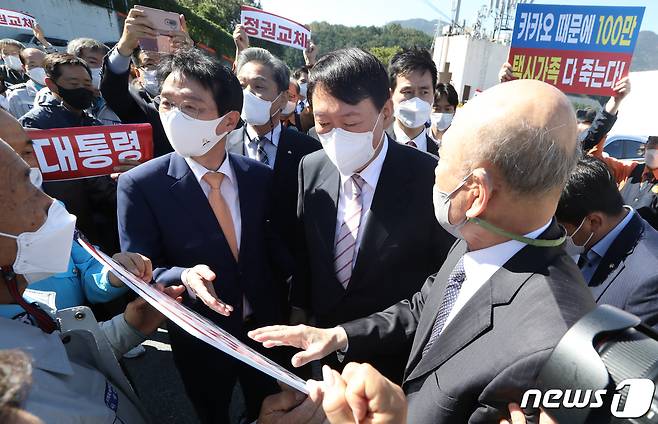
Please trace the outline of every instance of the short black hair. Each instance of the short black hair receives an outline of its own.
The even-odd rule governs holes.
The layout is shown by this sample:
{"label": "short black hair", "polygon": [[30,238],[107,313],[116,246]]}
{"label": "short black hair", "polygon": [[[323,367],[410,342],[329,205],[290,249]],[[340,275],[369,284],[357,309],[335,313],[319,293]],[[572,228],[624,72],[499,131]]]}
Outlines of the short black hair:
{"label": "short black hair", "polygon": [[54,81],[61,76],[61,67],[66,65],[77,66],[83,66],[91,78],[91,73],[90,69],[85,61],[73,55],[66,53],[53,53],[51,54],[47,54],[43,63],[43,67],[47,76]]}
{"label": "short black hair", "polygon": [[597,110],[591,107],[588,107],[584,109],[578,109],[576,112],[577,121],[580,123],[592,124],[595,119],[597,114]]}
{"label": "short black hair", "polygon": [[435,87],[437,83],[437,69],[435,64],[429,51],[425,49],[414,47],[408,48],[404,48],[393,55],[390,61],[388,69],[389,81],[391,90],[395,90],[397,82],[397,76],[402,75],[407,75],[415,71],[419,71],[423,73],[426,71],[430,73],[432,81],[432,87]]}
{"label": "short black hair", "polygon": [[298,80],[301,76],[303,74],[307,74],[308,77],[309,72],[310,68],[305,65],[303,66],[298,68],[293,71],[292,78],[295,78],[293,79]]}
{"label": "short black hair", "polygon": [[456,90],[452,84],[448,83],[437,83],[434,93],[434,103],[437,104],[442,98],[446,98],[449,104],[456,108],[458,107],[459,103],[459,99],[458,94]]}
{"label": "short black hair", "polygon": [[309,76],[308,98],[312,104],[312,97],[315,87],[319,85],[334,97],[350,105],[354,105],[365,99],[370,98],[377,109],[381,110],[390,97],[387,74],[384,66],[374,55],[359,48],[348,48],[334,51],[323,56],[311,69]]}
{"label": "short black hair", "polygon": [[649,136],[645,147],[651,147],[658,146],[658,136]]}
{"label": "short black hair", "polygon": [[587,215],[593,212],[600,212],[610,216],[617,216],[623,211],[623,200],[612,173],[604,162],[592,156],[585,156],[579,160],[562,193],[555,215],[558,220],[576,226],[580,224]]}
{"label": "short black hair", "polygon": [[172,73],[178,73],[195,80],[205,88],[211,91],[220,117],[231,111],[242,111],[243,95],[241,86],[235,74],[216,59],[195,48],[190,49],[181,49],[170,55],[164,56],[159,65],[157,73],[160,84]]}

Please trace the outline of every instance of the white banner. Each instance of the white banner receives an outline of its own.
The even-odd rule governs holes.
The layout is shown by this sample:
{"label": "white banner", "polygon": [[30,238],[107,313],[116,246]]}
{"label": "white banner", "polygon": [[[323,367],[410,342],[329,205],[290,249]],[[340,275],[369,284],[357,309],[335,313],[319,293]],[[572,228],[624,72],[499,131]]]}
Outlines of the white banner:
{"label": "white banner", "polygon": [[309,45],[311,37],[311,31],[305,26],[289,19],[252,7],[243,5],[241,8],[241,23],[249,37],[254,37],[290,47],[303,50]]}
{"label": "white banner", "polygon": [[76,241],[97,260],[112,271],[122,282],[159,311],[190,334],[218,349],[280,381],[308,395],[305,382],[301,379],[284,368],[249,347],[211,321],[186,307],[150,285],[137,278],[112,259],[76,234]]}
{"label": "white banner", "polygon": [[35,18],[27,14],[6,9],[0,8],[0,26],[23,29],[27,29],[31,30],[33,26],[36,21]]}

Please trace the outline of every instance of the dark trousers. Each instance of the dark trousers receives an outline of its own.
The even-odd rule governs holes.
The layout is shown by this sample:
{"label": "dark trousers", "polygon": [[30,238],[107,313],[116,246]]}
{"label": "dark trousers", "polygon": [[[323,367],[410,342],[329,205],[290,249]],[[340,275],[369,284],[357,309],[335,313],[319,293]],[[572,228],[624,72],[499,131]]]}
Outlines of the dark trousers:
{"label": "dark trousers", "polygon": [[[247,422],[252,422],[257,418],[263,399],[267,396],[279,391],[278,385],[274,379],[194,337],[190,335],[171,321],[168,325],[174,361],[183,381],[187,395],[192,403],[201,422],[205,424],[220,424],[229,423],[229,406],[235,384],[239,380],[245,399],[247,411]],[[250,325],[243,333],[235,336],[253,348],[263,353],[264,348],[251,341],[246,337],[246,332],[257,327]]]}

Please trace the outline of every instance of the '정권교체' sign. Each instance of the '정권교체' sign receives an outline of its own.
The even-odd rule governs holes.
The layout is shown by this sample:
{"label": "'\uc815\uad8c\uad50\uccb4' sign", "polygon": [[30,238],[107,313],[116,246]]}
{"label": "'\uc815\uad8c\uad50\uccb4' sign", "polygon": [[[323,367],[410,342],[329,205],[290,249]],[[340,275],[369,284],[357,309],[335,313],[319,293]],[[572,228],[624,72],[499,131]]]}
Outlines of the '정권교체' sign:
{"label": "'\uc815\uad8c\uad50\uccb4' sign", "polygon": [[266,12],[260,9],[243,5],[241,8],[241,23],[248,36],[270,41],[278,44],[303,50],[308,47],[311,36],[310,30],[305,26],[296,22],[280,16]]}
{"label": "'\uc815\uad8c\uad50\uccb4' sign", "polygon": [[512,65],[512,73],[515,78],[542,80],[555,86],[567,93],[576,93],[598,95],[611,95],[614,84],[628,74],[645,7],[571,6],[531,4],[518,4],[508,62]]}
{"label": "'\uc815\uad8c\uad50\uccb4' sign", "polygon": [[32,140],[34,150],[44,181],[71,180],[112,174],[120,160],[136,160],[142,162],[152,159],[153,155],[152,129],[150,124],[124,124],[126,125],[94,126],[40,130],[28,130],[28,135]]}
{"label": "'\uc815\uad8c\uad50\uccb4' sign", "polygon": [[7,27],[23,29],[31,29],[36,21],[35,18],[25,13],[18,12],[2,8],[0,8],[0,26]]}

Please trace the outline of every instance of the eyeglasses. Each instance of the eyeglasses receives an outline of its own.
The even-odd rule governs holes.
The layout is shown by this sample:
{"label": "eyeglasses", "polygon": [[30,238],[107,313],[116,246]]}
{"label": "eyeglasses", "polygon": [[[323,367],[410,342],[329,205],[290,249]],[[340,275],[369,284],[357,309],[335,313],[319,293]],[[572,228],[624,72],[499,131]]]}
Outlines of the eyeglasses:
{"label": "eyeglasses", "polygon": [[197,119],[203,110],[190,102],[185,101],[178,105],[168,100],[161,97],[160,95],[155,98],[156,104],[159,103],[159,108],[161,112],[169,112],[174,109],[178,109],[182,112],[185,117],[193,119]]}

